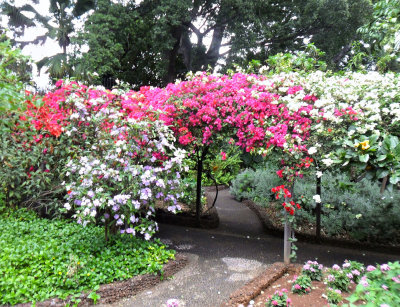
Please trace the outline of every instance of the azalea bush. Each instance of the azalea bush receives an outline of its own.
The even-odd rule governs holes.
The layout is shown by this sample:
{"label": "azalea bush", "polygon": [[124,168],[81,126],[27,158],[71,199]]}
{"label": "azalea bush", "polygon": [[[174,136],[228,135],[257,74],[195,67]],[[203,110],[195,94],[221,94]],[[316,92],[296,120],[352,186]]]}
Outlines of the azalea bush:
{"label": "azalea bush", "polygon": [[292,284],[292,292],[298,294],[305,294],[310,293],[311,289],[311,278],[307,275],[303,274],[299,276],[295,276],[295,277]]}

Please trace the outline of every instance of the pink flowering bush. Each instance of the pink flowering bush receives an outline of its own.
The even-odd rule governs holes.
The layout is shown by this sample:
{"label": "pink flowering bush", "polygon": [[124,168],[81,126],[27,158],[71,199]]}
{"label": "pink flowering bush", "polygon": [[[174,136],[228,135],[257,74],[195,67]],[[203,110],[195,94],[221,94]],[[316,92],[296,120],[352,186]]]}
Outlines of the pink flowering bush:
{"label": "pink flowering bush", "polygon": [[311,278],[307,275],[301,274],[303,275],[297,276],[299,277],[295,276],[295,278],[292,283],[292,291],[293,293],[302,294],[306,294],[310,293],[311,289]]}
{"label": "pink flowering bush", "polygon": [[322,269],[323,271],[323,265],[318,263],[317,261],[313,261],[309,260],[303,266],[302,270],[302,274],[305,275],[309,276],[312,281],[321,281],[323,274]]}
{"label": "pink flowering bush", "polygon": [[270,295],[265,304],[266,307],[283,307],[292,306],[291,304],[291,300],[287,295],[288,292],[287,289],[281,289],[283,290],[278,290],[272,295]]}

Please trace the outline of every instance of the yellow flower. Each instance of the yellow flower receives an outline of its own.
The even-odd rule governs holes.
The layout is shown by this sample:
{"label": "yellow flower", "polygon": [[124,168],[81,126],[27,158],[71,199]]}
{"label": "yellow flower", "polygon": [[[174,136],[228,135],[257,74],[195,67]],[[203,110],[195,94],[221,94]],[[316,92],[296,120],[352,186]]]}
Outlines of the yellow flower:
{"label": "yellow flower", "polygon": [[362,145],[362,150],[366,150],[366,149],[370,148],[369,141],[370,140],[366,140],[362,142],[360,142],[360,145]]}

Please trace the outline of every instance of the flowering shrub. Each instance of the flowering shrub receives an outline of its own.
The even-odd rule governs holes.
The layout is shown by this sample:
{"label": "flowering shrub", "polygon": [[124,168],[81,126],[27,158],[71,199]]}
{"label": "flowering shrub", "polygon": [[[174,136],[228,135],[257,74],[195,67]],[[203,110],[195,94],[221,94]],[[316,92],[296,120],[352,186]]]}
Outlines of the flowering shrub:
{"label": "flowering shrub", "polygon": [[350,303],[350,306],[356,306],[352,304],[358,300],[362,300],[367,302],[367,306],[398,306],[400,303],[400,265],[398,261],[394,262],[375,266],[368,266],[366,270],[366,274],[362,277],[353,294],[347,299]]}
{"label": "flowering shrub", "polygon": [[[123,118],[119,110],[109,105],[96,112],[83,106],[70,115],[72,124],[65,128],[67,134],[74,138],[80,137],[86,140],[84,148],[80,148],[79,157],[71,157],[66,165],[66,181],[67,201],[64,206],[67,211],[72,210],[74,217],[85,226],[89,222],[103,222],[106,227],[106,237],[108,230],[119,229],[121,233],[125,233],[133,235],[140,233],[148,241],[157,229],[157,225],[153,220],[156,200],[167,206],[169,211],[175,212],[181,208],[176,202],[181,195],[179,188],[180,184],[180,173],[183,169],[182,161],[185,156],[185,151],[174,148],[172,132],[160,121],[148,121]],[[85,131],[78,130],[79,123],[84,123]],[[109,118],[114,121],[108,124]],[[79,102],[74,101],[77,106]],[[103,129],[98,129],[103,125]]]}
{"label": "flowering shrub", "polygon": [[267,307],[284,307],[291,306],[291,300],[287,295],[287,289],[281,289],[283,290],[279,290],[275,291],[274,295],[270,295],[265,305]]}
{"label": "flowering shrub", "polygon": [[349,261],[347,260],[343,263],[342,268],[343,270],[346,275],[350,280],[350,282],[357,284],[359,283],[360,279],[364,274],[365,268],[363,264],[355,261]]}
{"label": "flowering shrub", "polygon": [[295,276],[295,280],[294,278],[292,286],[292,291],[293,293],[302,294],[308,294],[311,290],[311,278],[307,275],[303,275],[303,274],[299,276]]}
{"label": "flowering shrub", "polygon": [[337,304],[343,301],[342,292],[341,290],[337,289],[333,289],[329,287],[328,287],[326,291],[326,297],[327,299],[330,304]]}
{"label": "flowering shrub", "polygon": [[309,260],[303,265],[302,272],[303,275],[307,275],[313,281],[321,281],[323,273],[322,271],[323,269],[323,265],[318,263],[317,261],[313,261]]}
{"label": "flowering shrub", "polygon": [[327,275],[325,281],[326,282],[328,287],[335,289],[337,289],[341,291],[346,292],[348,291],[350,282],[350,278],[347,275],[347,274],[339,265],[335,264],[331,268],[327,270]]}

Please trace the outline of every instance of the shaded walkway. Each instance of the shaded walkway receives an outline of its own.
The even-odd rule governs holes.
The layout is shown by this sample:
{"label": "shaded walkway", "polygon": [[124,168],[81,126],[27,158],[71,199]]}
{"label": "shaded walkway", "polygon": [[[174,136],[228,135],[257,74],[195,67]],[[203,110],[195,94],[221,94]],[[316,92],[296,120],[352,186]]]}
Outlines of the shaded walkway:
{"label": "shaded walkway", "polygon": [[[223,301],[227,300],[232,292],[257,275],[265,269],[267,265],[277,261],[282,261],[283,239],[265,234],[261,223],[256,215],[244,205],[234,200],[230,195],[228,190],[222,190],[219,195],[216,205],[220,220],[220,226],[213,230],[206,230],[162,224],[158,235],[166,244],[180,252],[188,253],[190,262],[187,267],[175,275],[173,279],[165,281],[153,288],[137,295],[114,304],[112,306],[129,306],[136,307],[147,306],[152,307],[165,306],[166,301],[171,298],[177,298],[180,302],[180,306],[204,307],[219,306]],[[367,264],[399,260],[399,256],[356,250],[303,243],[299,243],[298,262],[317,259],[326,266],[342,262],[346,259],[357,260]]]}

